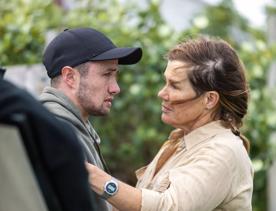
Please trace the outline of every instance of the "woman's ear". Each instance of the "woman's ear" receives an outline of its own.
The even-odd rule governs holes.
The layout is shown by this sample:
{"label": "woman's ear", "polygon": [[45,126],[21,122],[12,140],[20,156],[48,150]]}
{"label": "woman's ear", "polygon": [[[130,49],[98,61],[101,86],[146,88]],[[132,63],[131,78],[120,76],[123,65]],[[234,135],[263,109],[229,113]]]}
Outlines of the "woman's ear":
{"label": "woman's ear", "polygon": [[205,105],[206,109],[210,110],[216,107],[219,101],[219,93],[215,91],[209,91],[205,93]]}

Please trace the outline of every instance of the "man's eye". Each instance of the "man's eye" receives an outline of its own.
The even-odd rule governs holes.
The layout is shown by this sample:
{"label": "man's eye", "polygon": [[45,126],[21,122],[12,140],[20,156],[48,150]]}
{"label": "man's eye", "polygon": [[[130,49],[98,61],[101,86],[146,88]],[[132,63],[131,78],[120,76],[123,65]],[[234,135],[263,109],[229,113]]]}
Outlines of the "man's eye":
{"label": "man's eye", "polygon": [[110,76],[112,74],[109,72],[105,73],[104,72],[104,76]]}

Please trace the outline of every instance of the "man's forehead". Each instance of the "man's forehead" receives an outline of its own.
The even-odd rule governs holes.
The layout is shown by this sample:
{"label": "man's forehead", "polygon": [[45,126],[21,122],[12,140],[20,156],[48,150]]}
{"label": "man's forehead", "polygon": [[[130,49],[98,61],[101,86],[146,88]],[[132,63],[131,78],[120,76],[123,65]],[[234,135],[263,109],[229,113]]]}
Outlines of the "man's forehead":
{"label": "man's forehead", "polygon": [[93,62],[91,61],[90,63],[91,67],[96,67],[98,69],[103,69],[107,70],[114,71],[118,70],[118,60],[107,60],[105,61],[93,61]]}

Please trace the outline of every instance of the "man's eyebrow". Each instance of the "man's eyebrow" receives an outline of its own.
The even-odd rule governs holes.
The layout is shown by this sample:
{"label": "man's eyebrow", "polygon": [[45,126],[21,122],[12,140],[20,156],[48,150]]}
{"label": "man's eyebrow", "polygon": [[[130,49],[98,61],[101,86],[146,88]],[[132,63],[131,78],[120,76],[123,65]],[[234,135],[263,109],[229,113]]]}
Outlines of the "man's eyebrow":
{"label": "man's eyebrow", "polygon": [[119,69],[117,68],[108,68],[104,71],[109,72],[114,72],[118,71],[119,73]]}

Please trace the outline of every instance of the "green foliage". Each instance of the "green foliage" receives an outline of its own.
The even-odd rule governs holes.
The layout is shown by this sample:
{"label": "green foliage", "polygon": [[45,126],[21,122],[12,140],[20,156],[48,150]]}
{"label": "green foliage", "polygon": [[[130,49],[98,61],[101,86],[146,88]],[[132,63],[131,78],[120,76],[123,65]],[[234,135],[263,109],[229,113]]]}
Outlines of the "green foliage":
{"label": "green foliage", "polygon": [[18,0],[6,1],[0,0],[0,12],[1,16],[0,23],[0,57],[1,65],[23,64],[30,64],[40,62],[43,48],[45,40],[45,31],[51,26],[51,22],[55,20],[57,8],[53,5],[51,1],[43,0],[32,1],[24,0]]}
{"label": "green foliage", "polygon": [[215,6],[208,6],[204,12],[194,17],[191,23],[191,27],[180,33],[176,32],[164,22],[159,13],[159,1],[148,1],[148,8],[140,9],[130,3],[123,5],[117,0],[106,0],[102,1],[90,0],[80,0],[74,9],[68,11],[57,8],[50,0],[11,0],[5,3],[0,0],[0,11],[1,15],[0,26],[0,58],[2,65],[40,62],[45,40],[45,34],[47,30],[52,29],[62,30],[66,28],[83,26],[94,27],[108,34],[111,39],[119,46],[141,46],[143,50],[143,59],[139,64],[131,66],[121,67],[119,81],[122,91],[115,101],[112,111],[108,117],[91,119],[102,139],[102,148],[110,167],[115,175],[132,184],[135,184],[134,170],[148,163],[153,157],[167,137],[172,128],[163,124],[160,119],[160,101],[157,97],[158,91],[163,84],[163,72],[166,66],[166,61],[164,57],[169,48],[185,38],[205,34],[221,37],[231,43],[237,50],[247,69],[247,77],[250,83],[251,94],[248,115],[244,124],[244,133],[252,142],[251,156],[256,170],[254,181],[255,186],[253,200],[254,210],[266,210],[266,192],[266,171],[275,153],[275,141],[271,139],[271,133],[275,131],[276,121],[275,106],[270,97],[274,95],[266,86],[266,74],[271,61],[275,58],[275,48],[268,45],[264,31],[258,30],[249,26],[246,19],[240,16],[230,1],[226,0]]}

